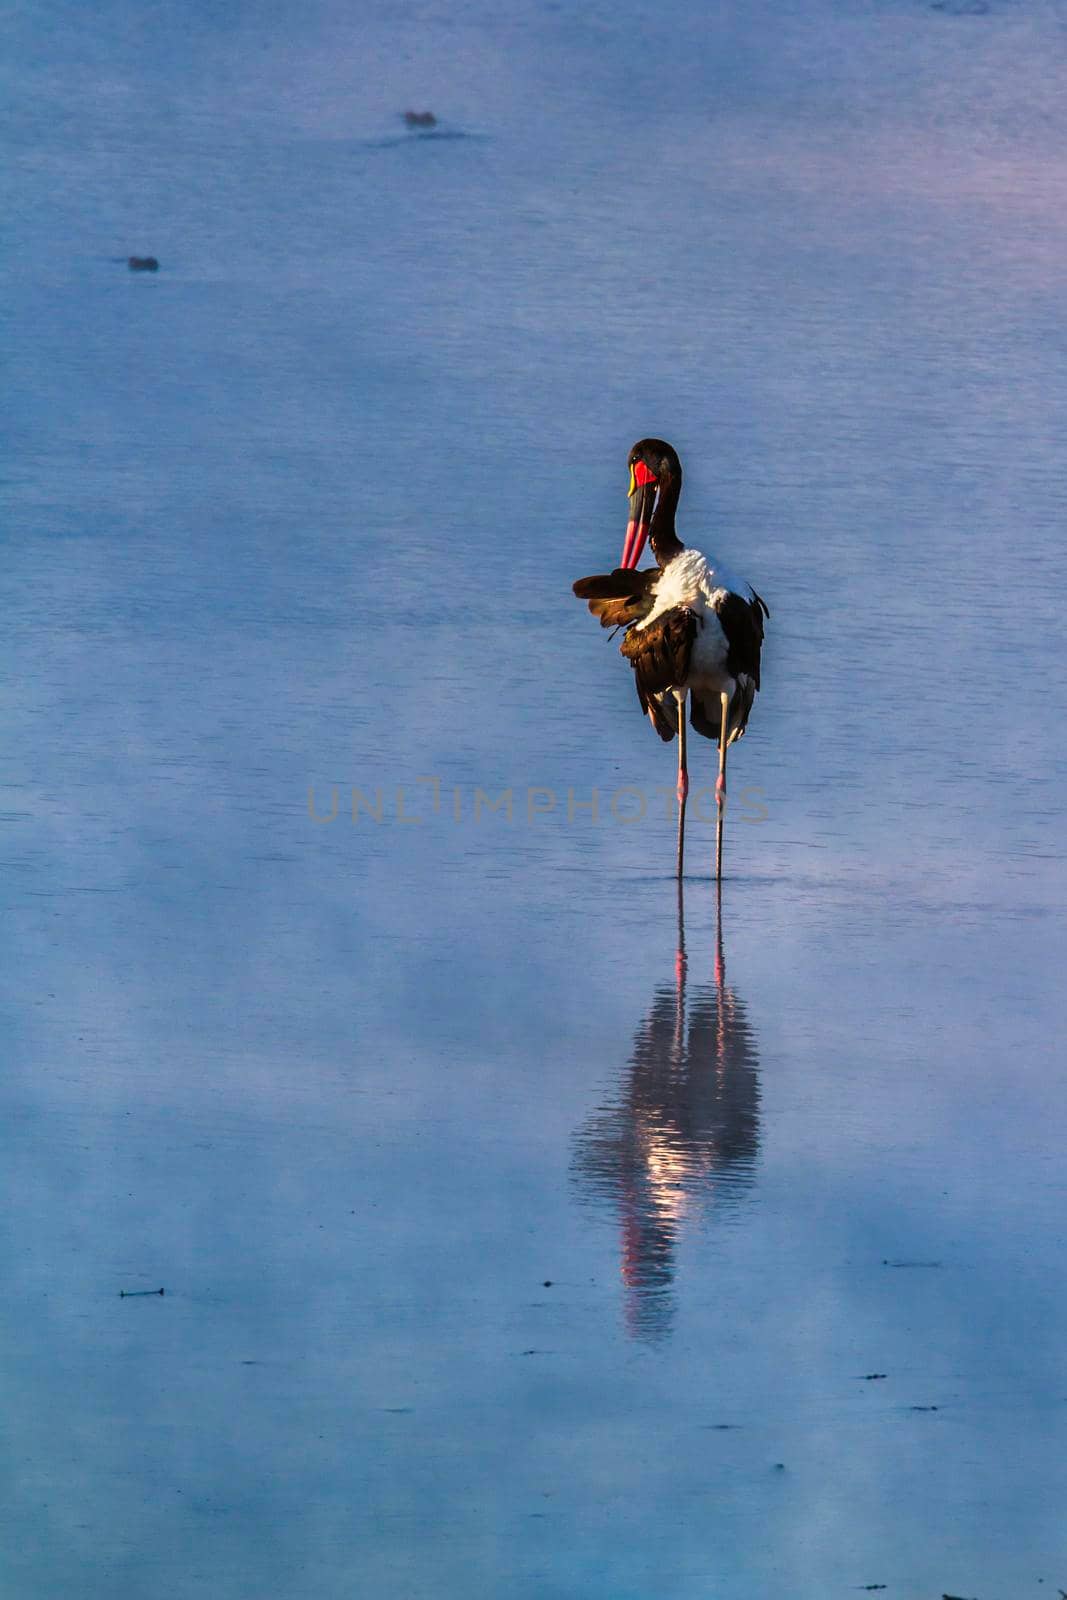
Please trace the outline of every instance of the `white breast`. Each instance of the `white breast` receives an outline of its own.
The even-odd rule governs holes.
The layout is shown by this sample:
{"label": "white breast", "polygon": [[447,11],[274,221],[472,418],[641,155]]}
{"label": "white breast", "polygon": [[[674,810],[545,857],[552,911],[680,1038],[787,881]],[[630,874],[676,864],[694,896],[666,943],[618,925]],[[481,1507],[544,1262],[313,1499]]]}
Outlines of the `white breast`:
{"label": "white breast", "polygon": [[707,688],[717,692],[727,686],[725,665],[729,649],[728,643],[716,613],[709,607],[704,616],[693,643],[688,678],[690,688]]}

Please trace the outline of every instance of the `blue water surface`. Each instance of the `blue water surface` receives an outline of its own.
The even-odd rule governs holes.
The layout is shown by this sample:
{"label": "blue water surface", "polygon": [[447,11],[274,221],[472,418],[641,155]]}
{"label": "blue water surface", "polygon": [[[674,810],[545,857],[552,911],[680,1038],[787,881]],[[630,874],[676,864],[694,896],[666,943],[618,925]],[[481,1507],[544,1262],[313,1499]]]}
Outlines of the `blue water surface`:
{"label": "blue water surface", "polygon": [[[765,1595],[1050,1597],[1067,1585],[1062,911],[1065,899],[1062,458],[1067,310],[1063,0],[598,3],[216,5],[209,2],[6,5],[3,542],[3,1151],[4,1595],[46,1597],[746,1600]],[[714,748],[697,739],[684,906],[673,884],[673,756],[642,722],[627,667],[569,590],[622,551],[628,445],[647,432],[672,439],[686,466],[681,535],[749,577],[771,606],[763,695],[733,753],[721,916],[710,885]],[[408,108],[436,113],[432,137],[404,128]]]}

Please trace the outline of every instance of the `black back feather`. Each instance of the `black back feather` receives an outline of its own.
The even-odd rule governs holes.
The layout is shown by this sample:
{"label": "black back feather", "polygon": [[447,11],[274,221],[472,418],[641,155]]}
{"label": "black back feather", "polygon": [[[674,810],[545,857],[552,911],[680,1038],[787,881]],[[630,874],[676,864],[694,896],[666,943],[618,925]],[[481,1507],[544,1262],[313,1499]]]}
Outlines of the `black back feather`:
{"label": "black back feather", "polygon": [[730,675],[736,679],[742,676],[750,677],[757,691],[760,686],[760,661],[764,632],[764,616],[769,617],[769,611],[764,601],[753,591],[754,598],[750,601],[735,592],[726,593],[715,608],[727,641],[728,649],[726,668]]}

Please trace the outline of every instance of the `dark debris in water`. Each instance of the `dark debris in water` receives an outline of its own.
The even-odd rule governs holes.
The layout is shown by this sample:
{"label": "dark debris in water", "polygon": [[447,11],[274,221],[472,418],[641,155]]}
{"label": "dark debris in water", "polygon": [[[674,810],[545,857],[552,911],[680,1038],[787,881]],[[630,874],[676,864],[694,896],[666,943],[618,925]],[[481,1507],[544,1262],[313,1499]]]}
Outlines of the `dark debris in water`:
{"label": "dark debris in water", "polygon": [[437,126],[437,118],[432,112],[428,111],[419,112],[409,109],[403,113],[403,119],[408,128],[433,128]]}
{"label": "dark debris in water", "polygon": [[143,257],[132,255],[127,258],[127,264],[130,271],[135,272],[156,272],[159,268],[159,260],[153,256],[147,256]]}
{"label": "dark debris in water", "polygon": [[936,1269],[942,1266],[941,1261],[927,1261],[893,1260],[886,1258],[882,1261],[883,1266],[899,1269]]}
{"label": "dark debris in water", "polygon": [[930,9],[954,16],[970,16],[987,15],[991,9],[988,0],[931,0]]}

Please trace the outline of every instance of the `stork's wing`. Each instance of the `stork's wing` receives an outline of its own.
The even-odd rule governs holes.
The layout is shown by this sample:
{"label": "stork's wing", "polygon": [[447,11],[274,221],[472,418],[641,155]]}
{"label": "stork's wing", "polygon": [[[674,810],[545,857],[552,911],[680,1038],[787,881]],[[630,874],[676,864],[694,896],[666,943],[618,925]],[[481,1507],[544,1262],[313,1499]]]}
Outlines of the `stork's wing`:
{"label": "stork's wing", "polygon": [[654,587],[661,575],[659,568],[640,570],[618,568],[609,574],[584,578],[574,583],[573,590],[577,597],[587,600],[590,612],[598,618],[602,627],[626,626],[647,616],[654,606]]}
{"label": "stork's wing", "polygon": [[751,601],[734,592],[728,592],[715,602],[715,609],[728,645],[726,668],[730,675],[736,679],[745,676],[751,679],[757,691],[760,686],[760,659],[764,633],[764,617],[770,617],[765,601],[753,591]]}
{"label": "stork's wing", "polygon": [[629,628],[620,647],[622,654],[629,659],[634,670],[637,690],[642,710],[648,713],[661,738],[668,742],[677,732],[677,707],[672,699],[659,699],[687,683],[692,649],[700,621],[691,609],[678,605],[663,613],[645,628]]}

